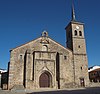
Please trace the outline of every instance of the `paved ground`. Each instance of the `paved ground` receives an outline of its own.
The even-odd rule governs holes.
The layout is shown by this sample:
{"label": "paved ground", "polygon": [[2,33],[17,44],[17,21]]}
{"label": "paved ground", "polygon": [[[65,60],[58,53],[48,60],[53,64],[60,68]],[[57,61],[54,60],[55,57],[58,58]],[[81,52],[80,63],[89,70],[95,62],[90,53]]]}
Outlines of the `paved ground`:
{"label": "paved ground", "polygon": [[38,92],[30,93],[33,94],[100,94],[100,87],[95,87],[97,88],[88,88],[84,89],[70,90],[62,90],[54,91],[50,91]]}
{"label": "paved ground", "polygon": [[0,94],[100,94],[100,87],[94,87],[96,88],[91,88],[81,89],[67,90],[59,90],[49,91],[45,91],[39,92],[41,91],[36,91],[32,93],[26,93],[23,91],[8,91],[0,90]]}
{"label": "paved ground", "polygon": [[7,91],[3,90],[0,90],[0,94],[27,94],[27,93],[19,91],[15,92],[16,91],[9,91],[5,90]]}

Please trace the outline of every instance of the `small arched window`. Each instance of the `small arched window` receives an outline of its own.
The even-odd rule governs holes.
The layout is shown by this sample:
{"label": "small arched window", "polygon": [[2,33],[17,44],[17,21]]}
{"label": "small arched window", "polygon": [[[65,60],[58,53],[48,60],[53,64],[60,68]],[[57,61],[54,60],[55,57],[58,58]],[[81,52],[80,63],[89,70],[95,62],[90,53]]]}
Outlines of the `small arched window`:
{"label": "small arched window", "polygon": [[42,50],[43,51],[48,51],[48,46],[47,45],[43,45]]}
{"label": "small arched window", "polygon": [[20,60],[22,60],[22,55],[20,55]]}
{"label": "small arched window", "polygon": [[80,30],[79,32],[79,36],[82,36],[82,32]]}
{"label": "small arched window", "polygon": [[75,30],[74,35],[77,36],[77,30]]}

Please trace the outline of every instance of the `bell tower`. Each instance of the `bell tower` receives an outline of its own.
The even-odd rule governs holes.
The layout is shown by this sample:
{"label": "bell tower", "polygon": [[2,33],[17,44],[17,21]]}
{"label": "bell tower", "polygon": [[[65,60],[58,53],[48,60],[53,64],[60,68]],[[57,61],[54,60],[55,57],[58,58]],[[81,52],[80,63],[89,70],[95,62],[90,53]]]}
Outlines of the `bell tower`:
{"label": "bell tower", "polygon": [[70,22],[66,27],[65,29],[66,31],[66,41],[67,39],[66,43],[67,49],[68,47],[71,51],[72,49],[73,55],[73,61],[74,77],[74,81],[77,86],[88,86],[89,84],[88,69],[88,63],[86,49],[86,45],[84,33],[84,23],[83,23],[76,21],[74,6],[74,3],[72,3],[72,18]]}

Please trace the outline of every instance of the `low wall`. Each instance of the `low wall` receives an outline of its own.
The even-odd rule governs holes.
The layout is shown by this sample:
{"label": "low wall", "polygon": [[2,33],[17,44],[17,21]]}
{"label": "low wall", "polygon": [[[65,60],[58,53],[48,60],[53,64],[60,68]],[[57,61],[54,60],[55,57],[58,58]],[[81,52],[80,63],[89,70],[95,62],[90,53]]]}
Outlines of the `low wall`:
{"label": "low wall", "polygon": [[96,82],[98,83],[91,82],[90,85],[90,87],[100,87],[100,82]]}

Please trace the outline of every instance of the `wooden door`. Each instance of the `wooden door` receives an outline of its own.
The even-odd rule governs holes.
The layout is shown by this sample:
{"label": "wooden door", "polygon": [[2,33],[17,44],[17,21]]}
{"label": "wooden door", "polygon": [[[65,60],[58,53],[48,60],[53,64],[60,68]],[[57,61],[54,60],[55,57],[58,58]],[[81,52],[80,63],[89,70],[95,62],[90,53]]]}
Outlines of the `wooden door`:
{"label": "wooden door", "polygon": [[85,87],[85,85],[84,78],[81,78],[80,81],[81,87]]}
{"label": "wooden door", "polygon": [[45,73],[41,74],[41,75],[39,79],[39,81],[40,87],[50,87],[50,77],[48,73]]}

